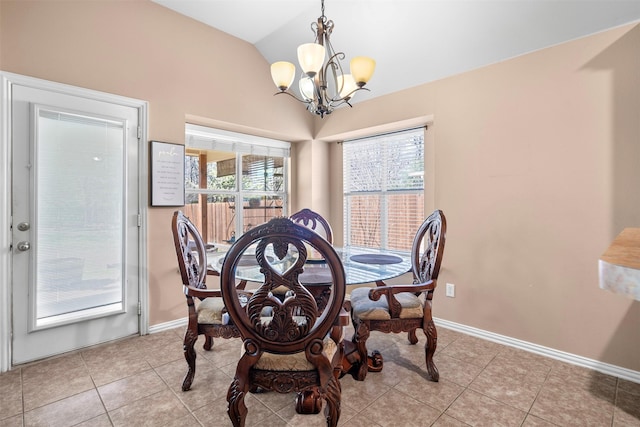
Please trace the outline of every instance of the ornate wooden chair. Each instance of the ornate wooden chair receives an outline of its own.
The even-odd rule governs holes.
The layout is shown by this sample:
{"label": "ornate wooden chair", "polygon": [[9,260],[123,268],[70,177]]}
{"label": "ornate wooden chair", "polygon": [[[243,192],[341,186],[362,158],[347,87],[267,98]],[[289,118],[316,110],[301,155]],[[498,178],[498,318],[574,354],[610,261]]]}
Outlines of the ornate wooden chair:
{"label": "ornate wooden chair", "polygon": [[[372,330],[388,333],[408,332],[408,338],[411,344],[417,344],[416,328],[421,328],[426,336],[425,355],[427,370],[431,380],[437,382],[439,378],[439,373],[433,361],[433,357],[437,343],[437,333],[432,317],[432,300],[444,250],[446,233],[446,220],[442,211],[436,210],[425,220],[417,232],[412,245],[412,258],[413,284],[401,285],[386,285],[380,282],[376,288],[356,288],[351,293],[351,316],[355,331],[352,342],[356,345],[360,361],[368,361],[366,342]],[[354,377],[359,380],[364,380],[368,370],[377,371],[382,369],[382,356],[375,351],[369,363],[360,363]],[[419,297],[423,294],[424,298]]]}
{"label": "ornate wooden chair", "polygon": [[[341,373],[343,352],[341,318],[344,324],[348,323],[348,316],[343,316],[342,306],[345,295],[345,273],[339,257],[330,244],[315,232],[286,218],[276,218],[246,232],[229,250],[221,271],[221,288],[225,305],[231,318],[237,326],[244,341],[243,352],[227,395],[229,416],[234,426],[244,426],[248,410],[244,402],[246,392],[261,389],[283,393],[298,392],[295,409],[300,413],[318,413],[324,401],[327,426],[336,426],[340,415],[341,387],[338,379]],[[331,274],[330,280],[322,286],[328,287],[326,307],[319,307],[320,302],[300,282],[298,277],[304,270],[309,246],[325,257],[327,269]],[[264,280],[248,300],[241,298],[236,287],[236,269],[244,253],[250,246],[255,248],[256,260],[264,276]],[[273,288],[284,286],[289,289],[283,300],[273,295]]]}
{"label": "ornate wooden chair", "polygon": [[196,354],[194,346],[199,335],[205,335],[204,349],[208,351],[213,347],[213,337],[231,338],[240,336],[238,329],[232,324],[223,324],[224,305],[220,291],[207,289],[205,283],[207,275],[207,262],[205,246],[199,232],[192,222],[180,211],[176,211],[173,216],[172,223],[172,228],[179,269],[182,277],[183,289],[186,299],[188,311],[188,323],[183,343],[184,355],[188,365],[188,370],[183,381],[182,390],[186,391],[190,389],[194,378],[196,367]]}
{"label": "ornate wooden chair", "polygon": [[330,224],[318,213],[306,208],[305,208],[291,215],[290,218],[293,222],[304,226],[311,229],[326,239],[329,243],[333,243],[332,234],[332,230]]}

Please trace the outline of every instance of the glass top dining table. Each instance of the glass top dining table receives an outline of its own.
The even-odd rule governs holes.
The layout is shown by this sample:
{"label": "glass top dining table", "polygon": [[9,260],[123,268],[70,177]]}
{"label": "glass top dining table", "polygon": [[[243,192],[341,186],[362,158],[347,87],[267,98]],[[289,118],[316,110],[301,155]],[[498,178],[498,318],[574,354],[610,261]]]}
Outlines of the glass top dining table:
{"label": "glass top dining table", "polygon": [[[410,253],[406,252],[356,247],[334,247],[342,262],[345,272],[347,285],[355,285],[387,280],[411,271],[411,260]],[[323,284],[331,276],[325,261],[311,259],[305,264],[304,271],[299,278],[302,284]],[[265,279],[252,255],[248,255],[246,263],[241,259],[236,270],[236,279],[245,280],[251,282],[261,282]],[[220,274],[226,252],[207,252],[208,269]]]}

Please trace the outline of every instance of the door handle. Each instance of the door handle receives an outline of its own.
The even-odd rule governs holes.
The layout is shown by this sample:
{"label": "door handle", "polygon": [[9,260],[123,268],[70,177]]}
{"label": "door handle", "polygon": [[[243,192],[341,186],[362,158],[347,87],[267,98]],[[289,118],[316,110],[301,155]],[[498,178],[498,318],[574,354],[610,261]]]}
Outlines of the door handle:
{"label": "door handle", "polygon": [[19,251],[26,251],[30,249],[30,243],[26,241],[21,241],[17,243],[17,246],[16,246]]}

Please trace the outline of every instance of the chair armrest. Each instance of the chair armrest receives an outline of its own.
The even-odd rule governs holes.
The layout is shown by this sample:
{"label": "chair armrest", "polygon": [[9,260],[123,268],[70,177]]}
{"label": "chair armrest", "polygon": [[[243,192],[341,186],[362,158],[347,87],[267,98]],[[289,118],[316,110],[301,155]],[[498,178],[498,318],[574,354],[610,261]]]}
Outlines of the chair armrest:
{"label": "chair armrest", "polygon": [[400,293],[406,292],[413,293],[418,293],[428,291],[432,291],[436,288],[437,284],[436,280],[430,280],[426,282],[415,284],[378,286],[370,290],[368,295],[371,300],[375,301],[379,300],[382,295],[386,296],[389,307],[389,311],[392,318],[398,318],[401,310],[401,305],[397,300],[394,295]]}
{"label": "chair armrest", "polygon": [[379,300],[381,295],[388,295],[400,293],[405,292],[416,293],[435,290],[437,284],[436,280],[430,280],[424,283],[412,284],[393,285],[379,286],[371,289],[369,293],[369,298],[375,301]]}
{"label": "chair armrest", "polygon": [[[185,295],[192,297],[203,299],[211,297],[222,297],[221,291],[217,289],[201,289],[190,286],[183,286],[183,290]],[[249,291],[242,289],[238,289],[238,295],[244,295],[250,298],[253,294],[253,291]]]}
{"label": "chair armrest", "polygon": [[414,294],[419,292],[432,291],[436,288],[437,282],[434,280],[430,280],[423,283],[415,283],[408,285],[394,285],[378,286],[369,290],[369,300],[378,301],[382,295],[388,295],[398,294],[401,292],[410,292]]}
{"label": "chair armrest", "polygon": [[202,299],[210,297],[222,297],[220,290],[210,289],[201,289],[191,286],[183,286],[183,291],[185,295],[197,298]]}

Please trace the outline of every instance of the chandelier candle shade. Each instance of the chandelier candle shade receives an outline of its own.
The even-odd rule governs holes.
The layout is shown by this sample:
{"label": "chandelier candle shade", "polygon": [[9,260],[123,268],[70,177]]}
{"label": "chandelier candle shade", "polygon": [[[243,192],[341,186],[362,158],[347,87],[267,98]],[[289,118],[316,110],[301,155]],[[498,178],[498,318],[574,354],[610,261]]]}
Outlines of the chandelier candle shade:
{"label": "chandelier candle shade", "polygon": [[321,1],[321,16],[310,26],[316,35],[315,42],[300,45],[297,50],[299,64],[302,71],[298,85],[302,100],[289,90],[295,78],[296,68],[294,64],[284,61],[275,62],[271,66],[271,75],[276,86],[280,91],[276,95],[284,93],[306,104],[308,111],[321,117],[332,112],[338,106],[345,104],[351,106],[350,101],[356,91],[367,90],[364,86],[372,77],[375,67],[375,60],[362,56],[354,57],[350,62],[350,74],[344,74],[340,61],[345,59],[345,54],[341,52],[336,53],[331,45],[330,36],[335,24],[324,15],[324,0]]}

